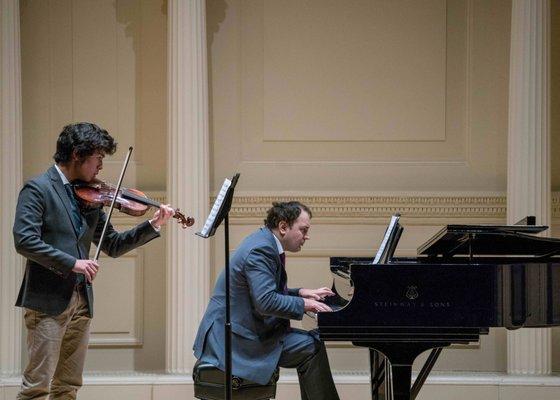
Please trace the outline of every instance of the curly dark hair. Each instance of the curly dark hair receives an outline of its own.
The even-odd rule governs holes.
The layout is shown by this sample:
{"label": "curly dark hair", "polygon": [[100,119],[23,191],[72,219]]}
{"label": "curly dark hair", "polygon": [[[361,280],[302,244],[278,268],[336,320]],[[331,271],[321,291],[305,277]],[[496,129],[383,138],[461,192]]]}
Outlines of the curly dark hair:
{"label": "curly dark hair", "polygon": [[53,157],[56,163],[67,163],[71,161],[73,152],[76,151],[78,157],[82,162],[87,157],[92,155],[96,152],[100,152],[111,155],[115,153],[117,144],[111,135],[107,131],[92,123],[84,122],[66,125],[58,137],[56,151]]}
{"label": "curly dark hair", "polygon": [[264,221],[265,226],[271,229],[276,229],[281,221],[285,221],[291,227],[303,210],[309,215],[310,219],[312,216],[311,210],[305,205],[297,201],[290,201],[288,202],[273,202],[272,207],[267,212],[267,217]]}

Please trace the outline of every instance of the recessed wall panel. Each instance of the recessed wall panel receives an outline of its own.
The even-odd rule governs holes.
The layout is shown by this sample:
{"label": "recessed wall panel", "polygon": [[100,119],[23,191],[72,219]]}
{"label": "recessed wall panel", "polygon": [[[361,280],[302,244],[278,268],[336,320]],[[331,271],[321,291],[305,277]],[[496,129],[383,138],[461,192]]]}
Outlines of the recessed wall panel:
{"label": "recessed wall panel", "polygon": [[144,296],[143,285],[143,249],[138,249],[116,259],[103,256],[99,260],[100,270],[94,282],[96,293],[94,311],[96,317],[92,320],[90,346],[139,346],[143,344],[143,318],[144,314],[143,305]]}
{"label": "recessed wall panel", "polygon": [[264,141],[445,141],[446,63],[446,0],[414,1],[360,1],[342,2],[334,0],[291,1],[263,2],[263,61],[264,77],[263,88]]}

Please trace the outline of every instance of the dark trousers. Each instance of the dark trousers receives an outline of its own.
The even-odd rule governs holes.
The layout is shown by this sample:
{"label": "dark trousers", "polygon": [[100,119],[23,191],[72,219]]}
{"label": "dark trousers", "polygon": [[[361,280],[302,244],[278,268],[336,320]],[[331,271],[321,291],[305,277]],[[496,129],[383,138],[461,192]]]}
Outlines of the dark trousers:
{"label": "dark trousers", "polygon": [[285,339],[283,345],[283,350],[279,362],[280,367],[297,369],[302,400],[339,400],[339,398],[332,376],[326,351],[324,344],[319,340],[316,331],[309,332],[291,328]]}

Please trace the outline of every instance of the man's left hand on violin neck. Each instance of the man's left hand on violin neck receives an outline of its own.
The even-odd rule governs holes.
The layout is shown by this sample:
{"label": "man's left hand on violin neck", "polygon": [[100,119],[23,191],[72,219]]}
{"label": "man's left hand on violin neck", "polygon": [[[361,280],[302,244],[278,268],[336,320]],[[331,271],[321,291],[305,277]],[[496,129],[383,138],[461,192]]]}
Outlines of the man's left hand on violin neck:
{"label": "man's left hand on violin neck", "polygon": [[175,210],[168,204],[166,205],[162,204],[159,209],[155,212],[153,217],[149,221],[152,226],[158,231],[161,229],[161,226],[165,225],[170,218],[175,214]]}

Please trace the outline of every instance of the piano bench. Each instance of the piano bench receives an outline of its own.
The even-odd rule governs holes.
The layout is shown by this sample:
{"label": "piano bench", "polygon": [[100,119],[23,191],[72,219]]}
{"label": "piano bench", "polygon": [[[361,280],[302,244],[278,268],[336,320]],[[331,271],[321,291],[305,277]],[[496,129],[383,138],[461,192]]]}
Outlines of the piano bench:
{"label": "piano bench", "polygon": [[[194,389],[194,395],[197,399],[206,400],[221,400],[225,398],[225,373],[214,366],[208,363],[197,361],[194,367],[193,373]],[[273,374],[270,380],[266,385],[261,385],[232,375],[232,400],[267,400],[275,398],[276,394],[276,386],[279,376],[278,368]]]}

